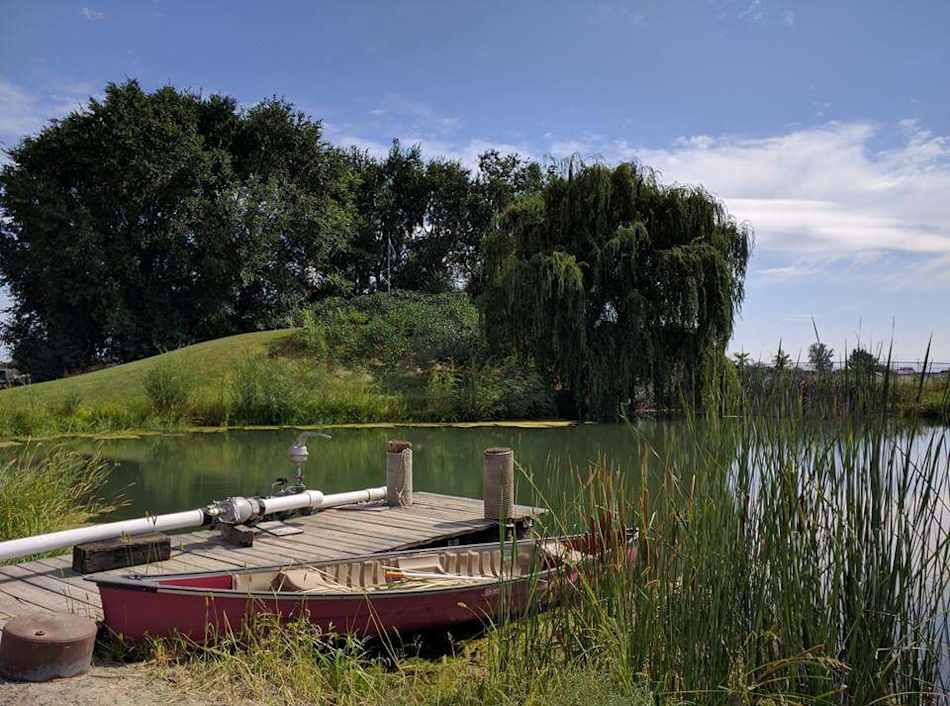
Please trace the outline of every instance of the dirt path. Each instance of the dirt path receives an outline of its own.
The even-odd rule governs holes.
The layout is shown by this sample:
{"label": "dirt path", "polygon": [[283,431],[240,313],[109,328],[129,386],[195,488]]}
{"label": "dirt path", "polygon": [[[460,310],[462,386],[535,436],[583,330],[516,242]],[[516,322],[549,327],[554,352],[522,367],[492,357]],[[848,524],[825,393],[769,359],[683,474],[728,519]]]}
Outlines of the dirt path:
{"label": "dirt path", "polygon": [[86,675],[36,684],[11,682],[0,679],[0,705],[37,706],[85,706],[91,704],[105,704],[109,706],[124,706],[129,703],[138,706],[199,706],[223,703],[219,695],[209,694],[207,698],[184,693],[159,675],[155,669],[144,664],[96,664]]}

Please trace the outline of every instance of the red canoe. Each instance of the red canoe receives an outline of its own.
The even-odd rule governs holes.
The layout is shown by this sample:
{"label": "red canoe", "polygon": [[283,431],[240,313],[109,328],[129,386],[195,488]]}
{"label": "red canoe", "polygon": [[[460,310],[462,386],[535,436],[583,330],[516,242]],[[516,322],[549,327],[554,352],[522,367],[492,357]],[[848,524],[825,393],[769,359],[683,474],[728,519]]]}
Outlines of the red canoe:
{"label": "red canoe", "polygon": [[408,634],[519,614],[529,606],[550,604],[558,588],[576,580],[578,567],[592,558],[584,538],[572,537],[560,539],[524,540],[503,546],[495,543],[377,554],[308,564],[183,574],[113,576],[99,575],[88,578],[98,584],[107,627],[130,641],[176,633],[201,641],[225,630],[236,628],[253,615],[272,614],[284,619],[304,617],[323,631],[367,636],[393,631]]}

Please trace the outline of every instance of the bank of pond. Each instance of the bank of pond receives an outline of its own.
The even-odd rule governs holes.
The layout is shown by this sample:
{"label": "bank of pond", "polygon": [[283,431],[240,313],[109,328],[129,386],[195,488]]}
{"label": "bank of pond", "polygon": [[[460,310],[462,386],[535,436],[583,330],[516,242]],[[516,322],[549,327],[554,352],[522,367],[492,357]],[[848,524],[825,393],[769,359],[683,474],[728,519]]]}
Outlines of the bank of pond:
{"label": "bank of pond", "polygon": [[[583,528],[606,513],[639,532],[637,569],[607,563],[589,575],[558,608],[497,625],[480,635],[443,637],[441,654],[418,654],[432,646],[370,644],[318,634],[303,625],[227,635],[216,647],[164,640],[146,650],[149,661],[197,688],[223,682],[266,700],[337,703],[382,700],[389,690],[395,703],[575,703],[567,695],[589,688],[604,703],[934,704],[946,697],[950,561],[950,438],[945,427],[885,423],[828,425],[798,420],[690,418],[684,420],[530,429],[505,427],[336,429],[332,439],[314,442],[305,472],[309,485],[329,492],[381,483],[387,437],[413,441],[415,485],[420,489],[479,497],[481,451],[490,446],[512,446],[519,460],[518,500],[552,508],[540,531],[563,535]],[[18,506],[4,489],[12,478],[22,479],[14,492],[23,496],[34,477],[33,515],[70,523],[57,508],[80,502],[80,515],[113,518],[186,509],[226,495],[265,493],[274,476],[288,470],[285,453],[293,434],[285,429],[103,440],[78,440],[24,460],[27,447],[7,449],[0,494],[5,517]],[[54,501],[51,478],[69,475],[88,482],[83,492]],[[55,528],[7,524],[2,532],[36,532]]]}

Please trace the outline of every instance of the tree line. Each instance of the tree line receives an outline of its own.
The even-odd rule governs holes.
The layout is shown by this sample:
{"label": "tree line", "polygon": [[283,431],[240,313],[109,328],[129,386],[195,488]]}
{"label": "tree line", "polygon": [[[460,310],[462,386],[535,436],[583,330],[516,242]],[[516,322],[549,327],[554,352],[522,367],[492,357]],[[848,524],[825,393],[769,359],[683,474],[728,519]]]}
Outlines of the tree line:
{"label": "tree line", "polygon": [[644,384],[670,389],[674,377],[722,358],[742,296],[751,236],[703,189],[661,185],[649,169],[628,163],[615,168],[571,161],[542,165],[517,155],[486,151],[473,170],[452,159],[425,159],[419,147],[394,142],[385,157],[333,145],[324,138],[322,126],[281,97],[244,109],[228,96],[204,96],[167,86],[149,93],[131,80],[106,87],[105,95],[12,147],[0,175],[0,281],[12,293],[12,306],[0,331],[15,360],[38,379],[139,358],[197,341],[239,332],[288,325],[295,312],[330,297],[347,297],[392,289],[435,293],[464,289],[480,304],[491,352],[532,357],[556,388],[575,392],[581,409],[602,411],[634,398]]}
{"label": "tree line", "polygon": [[0,205],[6,218],[0,228],[0,279],[12,292],[13,306],[1,333],[19,363],[43,379],[101,364],[127,361],[206,338],[282,325],[296,308],[327,296],[366,293],[390,286],[436,292],[477,282],[480,270],[480,240],[494,214],[524,189],[538,187],[541,169],[515,155],[483,153],[477,174],[450,159],[424,160],[418,147],[404,147],[395,141],[385,158],[332,146],[323,137],[321,126],[278,97],[241,111],[234,99],[216,95],[205,97],[167,86],[148,94],[135,80],[107,86],[104,100],[96,100],[13,147],[0,176]]}

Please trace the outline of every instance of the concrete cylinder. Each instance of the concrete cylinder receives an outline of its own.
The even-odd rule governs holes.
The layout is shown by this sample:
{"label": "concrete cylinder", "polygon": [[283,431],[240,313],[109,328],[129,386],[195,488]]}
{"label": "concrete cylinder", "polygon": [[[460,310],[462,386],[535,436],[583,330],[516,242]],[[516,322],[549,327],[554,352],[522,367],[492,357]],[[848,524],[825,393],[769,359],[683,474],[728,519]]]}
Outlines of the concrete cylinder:
{"label": "concrete cylinder", "polygon": [[69,677],[84,673],[90,668],[97,630],[95,621],[77,615],[48,612],[40,614],[27,614],[12,619],[4,626],[0,643],[0,674],[11,680],[41,682],[56,678]]}
{"label": "concrete cylinder", "polygon": [[412,505],[412,449],[410,441],[391,440],[386,443],[386,472],[387,504],[392,507],[400,506],[405,507]]}
{"label": "concrete cylinder", "polygon": [[484,514],[485,519],[506,520],[510,518],[512,514],[514,501],[514,462],[512,448],[490,448],[485,450],[483,458],[483,492]]}

